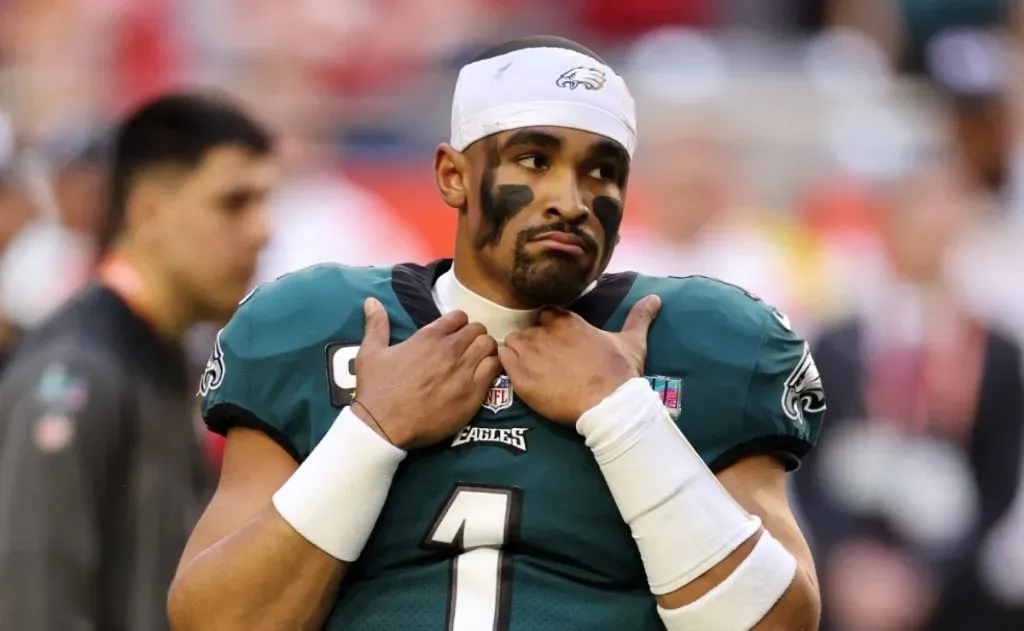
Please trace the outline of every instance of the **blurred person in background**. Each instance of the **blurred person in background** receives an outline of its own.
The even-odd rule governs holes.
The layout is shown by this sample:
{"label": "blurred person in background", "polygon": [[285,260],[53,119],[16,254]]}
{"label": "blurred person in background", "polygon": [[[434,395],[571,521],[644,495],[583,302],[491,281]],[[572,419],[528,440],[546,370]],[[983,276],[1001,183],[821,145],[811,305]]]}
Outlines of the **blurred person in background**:
{"label": "blurred person in background", "polygon": [[0,254],[0,311],[23,329],[30,329],[50,316],[92,278],[96,260],[96,248],[103,197],[98,186],[106,172],[104,143],[82,143],[77,139],[71,143],[39,149],[26,148],[21,157],[21,182],[34,215],[33,219],[21,227]]}
{"label": "blurred person in background", "polygon": [[109,168],[109,140],[104,133],[93,132],[91,136],[68,140],[66,145],[52,148],[45,156],[52,171],[53,200],[61,221],[68,229],[85,236],[96,244],[102,232],[107,201],[107,183]]}
{"label": "blurred person in background", "polygon": [[166,629],[165,598],[180,552],[205,500],[210,480],[189,408],[193,392],[186,374],[182,337],[195,321],[226,319],[250,285],[258,254],[268,238],[264,202],[276,177],[271,135],[237,107],[220,99],[194,94],[169,94],[147,104],[125,119],[113,138],[109,207],[100,236],[105,255],[97,280],[25,339],[0,382],[0,580],[0,629],[138,631]]}
{"label": "blurred person in background", "polygon": [[719,135],[721,127],[706,117],[688,120],[681,116],[660,121],[662,132],[652,136],[640,171],[650,213],[645,226],[634,231],[616,251],[610,270],[642,269],[649,273],[676,276],[703,275],[744,287],[799,322],[805,321],[828,287],[812,236],[781,213],[770,214],[753,204],[728,141]]}
{"label": "blurred person in background", "polygon": [[920,169],[895,186],[881,225],[888,263],[881,277],[854,281],[871,284],[873,299],[860,305],[856,316],[824,332],[814,345],[821,375],[829,390],[830,431],[795,477],[798,501],[816,549],[824,600],[824,630],[835,631],[975,630],[998,631],[1020,628],[1006,622],[1009,612],[995,604],[979,583],[976,570],[983,537],[1009,510],[1019,485],[1024,434],[1024,399],[1020,346],[971,314],[957,298],[946,271],[951,248],[976,216],[967,173],[945,162]]}
{"label": "blurred person in background", "polygon": [[958,244],[953,269],[956,286],[974,310],[1011,331],[1024,341],[1024,285],[1013,271],[1024,269],[1024,155],[1024,131],[1013,113],[1015,90],[1009,43],[995,32],[978,29],[959,29],[936,35],[928,49],[929,71],[952,112],[951,132],[955,145],[964,155],[970,177],[971,191],[983,208],[983,217]]}
{"label": "blurred person in background", "polygon": [[[31,218],[32,214],[31,205],[28,201],[20,184],[13,165],[13,152],[8,152],[0,145],[0,258],[12,239]],[[10,303],[0,295],[0,371],[1,373],[15,344],[20,340],[22,329],[17,320],[5,307]],[[4,265],[0,261],[0,275],[2,277]]]}
{"label": "blurred person in background", "polygon": [[1019,141],[1014,129],[1012,76],[1009,42],[998,31],[982,28],[952,27],[934,34],[923,47],[922,55],[929,79],[950,112],[950,134],[955,149],[962,157],[971,188],[985,195],[988,206],[985,210],[992,215],[1011,212],[1014,171]]}

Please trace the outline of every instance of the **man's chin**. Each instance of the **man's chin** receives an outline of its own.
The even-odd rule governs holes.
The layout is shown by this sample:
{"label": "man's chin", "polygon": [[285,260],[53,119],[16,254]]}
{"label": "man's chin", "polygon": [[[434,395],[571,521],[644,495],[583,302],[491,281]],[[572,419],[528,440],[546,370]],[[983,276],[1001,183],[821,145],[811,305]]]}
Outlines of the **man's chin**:
{"label": "man's chin", "polygon": [[513,286],[517,293],[528,302],[537,306],[561,306],[572,302],[577,299],[590,283],[591,271],[576,257],[555,252],[532,258],[528,265],[520,266],[513,275]]}

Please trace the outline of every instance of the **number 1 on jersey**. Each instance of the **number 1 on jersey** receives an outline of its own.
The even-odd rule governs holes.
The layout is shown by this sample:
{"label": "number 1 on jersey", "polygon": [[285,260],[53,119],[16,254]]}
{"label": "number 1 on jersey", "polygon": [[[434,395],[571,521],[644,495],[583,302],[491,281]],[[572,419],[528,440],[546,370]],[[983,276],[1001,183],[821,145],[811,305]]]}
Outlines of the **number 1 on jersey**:
{"label": "number 1 on jersey", "polygon": [[439,511],[423,542],[425,547],[458,553],[453,559],[446,626],[448,631],[503,631],[508,628],[511,603],[511,566],[502,547],[517,538],[521,514],[521,488],[463,484],[455,487]]}

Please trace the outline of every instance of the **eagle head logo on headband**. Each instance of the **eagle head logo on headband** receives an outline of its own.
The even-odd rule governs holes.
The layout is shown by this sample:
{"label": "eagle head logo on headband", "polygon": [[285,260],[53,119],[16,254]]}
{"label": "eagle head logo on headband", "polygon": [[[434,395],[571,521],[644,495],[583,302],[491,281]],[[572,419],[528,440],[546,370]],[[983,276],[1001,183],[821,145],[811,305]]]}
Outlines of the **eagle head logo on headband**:
{"label": "eagle head logo on headband", "polygon": [[567,71],[560,75],[556,81],[556,86],[573,90],[578,87],[582,87],[588,90],[598,90],[605,86],[606,80],[606,76],[604,72],[597,68],[582,66],[578,66]]}

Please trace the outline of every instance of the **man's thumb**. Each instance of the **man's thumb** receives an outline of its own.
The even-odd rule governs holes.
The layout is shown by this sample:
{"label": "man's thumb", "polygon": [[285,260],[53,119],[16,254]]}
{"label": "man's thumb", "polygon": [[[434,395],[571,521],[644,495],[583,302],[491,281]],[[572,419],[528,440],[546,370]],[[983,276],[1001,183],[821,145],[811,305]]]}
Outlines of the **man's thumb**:
{"label": "man's thumb", "polygon": [[635,304],[629,313],[621,331],[626,334],[641,336],[646,338],[647,332],[651,324],[659,313],[661,306],[661,301],[659,296],[651,294],[645,297]]}
{"label": "man's thumb", "polygon": [[373,351],[385,348],[389,345],[390,331],[388,316],[384,307],[376,298],[367,298],[364,302],[365,328],[360,351]]}

